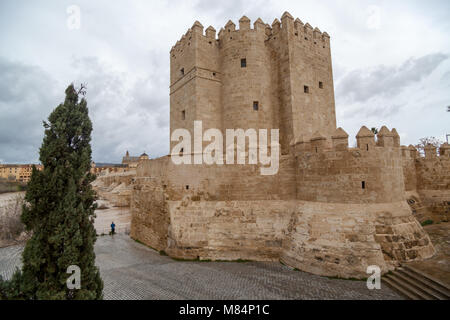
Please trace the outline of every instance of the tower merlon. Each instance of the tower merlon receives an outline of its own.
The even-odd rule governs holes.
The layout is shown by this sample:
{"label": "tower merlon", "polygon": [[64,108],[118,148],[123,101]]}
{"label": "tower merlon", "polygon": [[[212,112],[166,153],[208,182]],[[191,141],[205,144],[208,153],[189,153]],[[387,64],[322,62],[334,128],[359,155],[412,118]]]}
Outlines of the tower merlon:
{"label": "tower merlon", "polygon": [[322,33],[318,27],[316,27],[313,32],[313,35],[314,39],[318,39],[322,40]]}
{"label": "tower merlon", "polygon": [[295,30],[296,28],[298,32],[299,31],[303,32],[304,30],[304,23],[298,18],[296,18],[294,24]]}
{"label": "tower merlon", "polygon": [[203,26],[199,21],[195,21],[192,27],[191,28],[193,32],[198,34],[203,35],[203,31],[204,27]]}
{"label": "tower merlon", "polygon": [[445,143],[441,145],[439,149],[439,155],[441,156],[450,157],[450,144],[446,143]]}
{"label": "tower merlon", "polygon": [[424,148],[425,156],[425,158],[436,158],[437,156],[437,147],[431,144],[427,144]]}
{"label": "tower merlon", "polygon": [[216,37],[216,30],[211,26],[209,26],[206,30],[206,37],[211,39],[215,39]]}
{"label": "tower merlon", "polygon": [[254,29],[259,30],[265,30],[266,26],[264,22],[263,22],[261,18],[258,18],[254,23]]}
{"label": "tower merlon", "polygon": [[377,144],[378,146],[387,147],[393,147],[394,145],[394,135],[386,126],[382,126],[378,133],[377,134]]}
{"label": "tower merlon", "polygon": [[306,23],[304,27],[304,30],[305,40],[310,40],[313,36],[313,27],[308,23]]}
{"label": "tower merlon", "polygon": [[391,131],[392,134],[394,138],[394,146],[396,147],[400,147],[400,137],[396,129],[394,127]]}
{"label": "tower merlon", "polygon": [[239,21],[239,29],[242,30],[250,30],[250,22],[251,22],[249,18],[244,15]]}
{"label": "tower merlon", "polygon": [[336,130],[333,134],[331,138],[332,138],[332,145],[334,149],[339,150],[344,150],[348,148],[348,139],[349,135],[340,127],[336,129]]}
{"label": "tower merlon", "polygon": [[231,32],[236,30],[236,26],[230,19],[225,26],[225,30],[228,32]]}
{"label": "tower merlon", "polygon": [[284,13],[281,18],[282,24],[282,28],[290,28],[291,24],[293,27],[293,23],[294,19],[286,10]]}
{"label": "tower merlon", "polygon": [[282,20],[288,18],[286,19],[294,20],[294,19],[290,13],[286,11],[285,11],[282,16],[281,18]]}
{"label": "tower merlon", "polygon": [[408,149],[410,153],[411,158],[416,158],[418,155],[417,149],[412,145],[410,144],[408,147]]}
{"label": "tower merlon", "polygon": [[356,136],[357,143],[357,147],[360,149],[364,149],[369,152],[369,148],[374,146],[375,144],[374,135],[375,137],[374,133],[365,126],[361,127],[361,128]]}
{"label": "tower merlon", "polygon": [[276,18],[275,18],[272,24],[272,34],[276,34],[280,31],[281,25],[280,21]]}

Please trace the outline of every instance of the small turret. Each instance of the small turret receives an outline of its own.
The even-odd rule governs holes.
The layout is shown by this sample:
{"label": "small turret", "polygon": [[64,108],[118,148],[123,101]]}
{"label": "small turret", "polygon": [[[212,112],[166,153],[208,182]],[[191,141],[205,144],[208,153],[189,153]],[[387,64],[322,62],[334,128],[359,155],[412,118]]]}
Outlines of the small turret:
{"label": "small turret", "polygon": [[346,150],[348,147],[348,137],[349,135],[340,127],[336,129],[336,130],[332,136],[332,146],[337,150]]}
{"label": "small turret", "polygon": [[359,131],[356,137],[357,141],[357,147],[360,149],[368,151],[375,145],[374,134],[373,132],[369,130],[366,126],[363,126]]}
{"label": "small turret", "polygon": [[394,136],[391,132],[386,126],[382,126],[377,135],[377,144],[378,146],[389,147],[393,147],[394,145]]}

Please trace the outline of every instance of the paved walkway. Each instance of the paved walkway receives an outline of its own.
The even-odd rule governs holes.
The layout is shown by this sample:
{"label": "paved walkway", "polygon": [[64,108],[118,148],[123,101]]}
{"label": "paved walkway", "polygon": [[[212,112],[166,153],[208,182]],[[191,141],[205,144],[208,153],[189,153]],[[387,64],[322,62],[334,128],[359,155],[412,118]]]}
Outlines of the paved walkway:
{"label": "paved walkway", "polygon": [[[114,237],[104,236],[98,238],[95,249],[99,266],[104,283],[104,299],[111,299],[401,299],[401,297],[390,289],[384,286],[379,290],[368,291],[365,281],[355,281],[331,279],[293,270],[279,263],[257,262],[190,262],[176,261],[132,240],[127,235],[115,235]],[[19,264],[22,247],[15,246],[0,249],[0,274],[7,278],[11,276],[15,266]]]}

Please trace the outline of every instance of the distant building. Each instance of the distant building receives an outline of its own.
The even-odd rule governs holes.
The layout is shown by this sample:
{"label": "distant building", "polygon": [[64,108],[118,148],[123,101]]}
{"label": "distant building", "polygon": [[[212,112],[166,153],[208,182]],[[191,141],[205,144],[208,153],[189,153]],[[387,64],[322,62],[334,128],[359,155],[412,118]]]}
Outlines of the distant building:
{"label": "distant building", "polygon": [[129,169],[128,165],[124,164],[120,164],[100,163],[97,164],[94,162],[91,163],[91,168],[90,172],[97,175],[109,173],[116,173],[129,171]]}
{"label": "distant building", "polygon": [[139,160],[148,160],[149,158],[149,157],[145,152],[139,156]]}
{"label": "distant building", "polygon": [[131,156],[130,157],[129,152],[127,149],[126,154],[122,159],[122,164],[125,164],[129,166],[130,167],[136,167],[139,161],[139,157],[137,156]]}
{"label": "distant building", "polygon": [[145,152],[139,156],[130,156],[128,151],[126,151],[126,155],[122,158],[122,163],[123,165],[127,165],[130,168],[136,168],[140,160],[148,160],[149,158],[149,157]]}
{"label": "distant building", "polygon": [[[31,178],[33,164],[0,164],[0,179],[12,181],[23,182],[28,183]],[[43,171],[43,166],[41,165],[34,165],[38,170]]]}

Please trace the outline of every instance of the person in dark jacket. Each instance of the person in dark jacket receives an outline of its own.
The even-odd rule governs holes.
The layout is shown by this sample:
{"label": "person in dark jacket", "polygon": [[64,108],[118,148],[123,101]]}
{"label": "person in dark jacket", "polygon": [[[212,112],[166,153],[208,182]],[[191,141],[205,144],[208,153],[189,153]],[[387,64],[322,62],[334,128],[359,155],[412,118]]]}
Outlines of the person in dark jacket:
{"label": "person in dark jacket", "polygon": [[113,221],[111,224],[111,235],[114,235],[115,233],[115,225]]}

